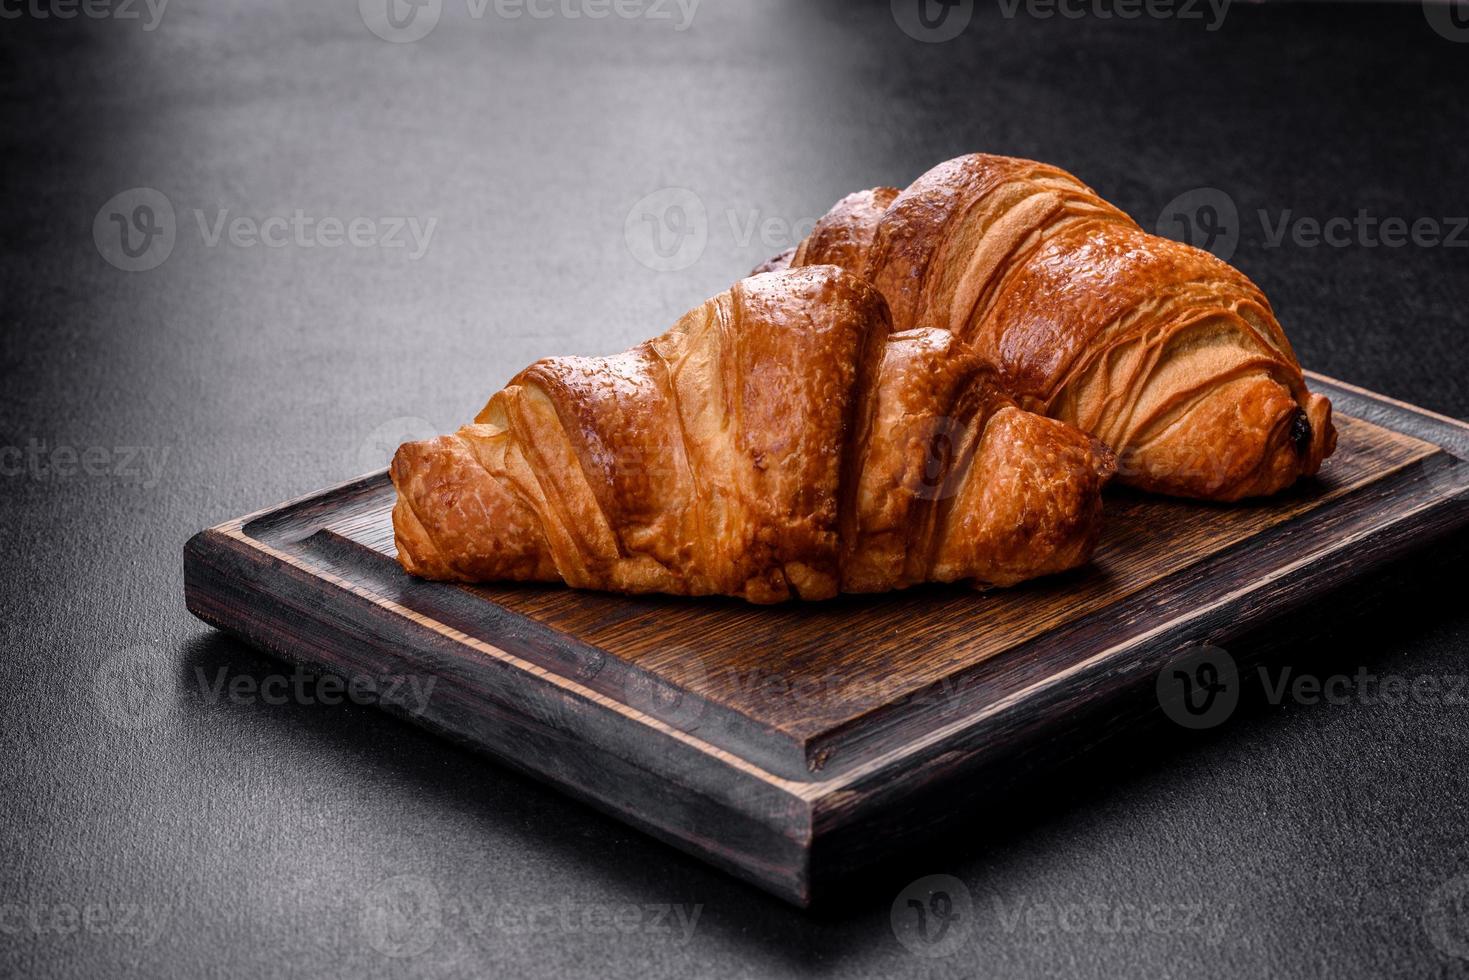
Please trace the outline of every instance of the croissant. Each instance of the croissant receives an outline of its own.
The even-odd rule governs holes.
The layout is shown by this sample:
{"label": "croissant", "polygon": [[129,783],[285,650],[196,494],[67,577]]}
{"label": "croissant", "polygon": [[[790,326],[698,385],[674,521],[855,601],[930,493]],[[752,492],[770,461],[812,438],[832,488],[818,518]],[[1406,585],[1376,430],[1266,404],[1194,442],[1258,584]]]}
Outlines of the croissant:
{"label": "croissant", "polygon": [[893,331],[886,303],[871,285],[830,265],[754,276],[687,313],[667,333],[618,355],[542,359],[519,374],[457,433],[399,447],[390,470],[397,493],[393,521],[399,562],[411,574],[434,579],[538,581],[630,593],[723,594],[763,603],[902,588],[927,581],[1006,585],[1087,562],[1098,532],[1101,489],[1115,463],[1106,448],[1071,426],[1020,410],[999,386],[995,370],[940,328]]}
{"label": "croissant", "polygon": [[898,330],[921,325],[945,328],[999,368],[1003,382],[1023,407],[1070,423],[1102,440],[1118,453],[1119,480],[1145,490],[1222,502],[1275,493],[1316,470],[1336,445],[1330,402],[1307,391],[1300,366],[1264,294],[1242,273],[1205,251],[1148,233],[1068,172],[1028,160],[978,154],[950,160],[928,171],[905,190],[884,187],[855,193],[839,201],[797,248],[765,263],[769,269],[831,263],[863,276],[883,292]]}

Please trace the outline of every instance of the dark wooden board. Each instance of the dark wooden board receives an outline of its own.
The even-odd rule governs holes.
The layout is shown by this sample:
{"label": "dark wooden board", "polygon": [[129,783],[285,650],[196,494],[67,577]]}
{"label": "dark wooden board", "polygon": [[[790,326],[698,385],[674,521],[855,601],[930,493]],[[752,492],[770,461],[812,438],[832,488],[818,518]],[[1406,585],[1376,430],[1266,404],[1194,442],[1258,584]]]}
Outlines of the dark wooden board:
{"label": "dark wooden board", "polygon": [[988,594],[944,586],[815,604],[760,608],[733,601],[622,597],[553,587],[463,587],[414,580],[394,562],[389,515],[394,492],[382,472],[201,532],[185,548],[185,598],[193,614],[289,660],[347,676],[433,678],[426,708],[388,699],[386,707],[521,769],[799,905],[894,850],[933,833],[964,802],[1004,794],[1016,769],[1052,764],[1086,748],[1103,725],[1117,727],[1152,699],[1158,672],[1187,647],[1227,641],[1469,520],[1469,426],[1326,378],[1311,376],[1337,407],[1341,445],[1318,477],[1269,502],[1214,507],[1117,491],[1108,494],[1106,530],[1092,566],[1064,576]]}

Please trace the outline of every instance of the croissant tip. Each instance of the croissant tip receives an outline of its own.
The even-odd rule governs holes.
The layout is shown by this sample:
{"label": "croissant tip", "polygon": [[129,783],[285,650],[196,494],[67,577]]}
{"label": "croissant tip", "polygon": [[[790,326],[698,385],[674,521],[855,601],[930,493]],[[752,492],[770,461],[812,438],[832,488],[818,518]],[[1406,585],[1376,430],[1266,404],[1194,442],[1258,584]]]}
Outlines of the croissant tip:
{"label": "croissant tip", "polygon": [[417,468],[415,461],[417,455],[416,448],[419,444],[412,442],[406,442],[399,445],[394,452],[388,470],[391,482],[401,492]]}
{"label": "croissant tip", "polygon": [[404,454],[404,445],[400,445],[395,450],[391,459],[388,469],[390,479],[395,488],[401,492],[403,482],[406,478],[409,466]]}
{"label": "croissant tip", "polygon": [[1318,467],[1321,461],[1333,455],[1337,444],[1337,431],[1333,423],[1331,402],[1323,395],[1313,393],[1308,396],[1305,412],[1312,430],[1311,460]]}

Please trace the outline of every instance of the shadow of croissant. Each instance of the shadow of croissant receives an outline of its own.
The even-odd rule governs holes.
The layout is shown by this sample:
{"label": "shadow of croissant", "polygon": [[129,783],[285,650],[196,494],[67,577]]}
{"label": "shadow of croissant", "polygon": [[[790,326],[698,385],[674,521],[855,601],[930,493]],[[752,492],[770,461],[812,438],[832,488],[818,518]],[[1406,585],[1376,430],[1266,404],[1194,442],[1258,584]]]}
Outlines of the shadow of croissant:
{"label": "shadow of croissant", "polygon": [[[757,961],[774,957],[779,967],[825,973],[884,949],[905,955],[888,921],[895,897],[916,878],[942,872],[982,891],[1024,888],[1037,852],[1117,820],[1141,820],[1150,806],[1166,804],[1180,773],[1197,773],[1218,764],[1241,763],[1284,734],[1294,714],[1330,710],[1329,705],[1294,702],[1256,681],[1258,667],[1301,675],[1350,675],[1360,670],[1423,673],[1435,664],[1394,664],[1392,652],[1420,643],[1455,623],[1443,612],[1460,608],[1459,569],[1469,552],[1469,530],[1390,564],[1231,643],[1229,653],[1240,666],[1241,698],[1228,723],[1199,732],[1173,725],[1155,705],[1099,741],[1090,737],[1087,751],[1057,766],[1015,772],[1002,790],[946,824],[955,827],[866,869],[811,910],[799,911],[520,773],[373,709],[370,697],[322,698],[310,674],[303,682],[311,702],[293,695],[272,705],[262,695],[271,677],[296,678],[299,670],[220,632],[198,637],[185,645],[179,665],[205,729],[236,732],[245,739],[308,751],[323,769],[348,774],[390,814],[425,807],[444,810],[540,868],[537,878],[563,882],[565,894],[538,894],[536,902],[585,902],[592,894],[613,905],[697,907],[696,944],[712,941]],[[499,902],[518,884],[501,881],[494,866],[455,864],[436,879],[446,890]],[[487,959],[501,937],[481,932],[467,947]],[[228,712],[229,725],[208,724],[208,712]],[[383,878],[423,870],[384,865]],[[447,860],[463,842],[438,840]],[[341,913],[350,919],[361,910],[348,900]]]}

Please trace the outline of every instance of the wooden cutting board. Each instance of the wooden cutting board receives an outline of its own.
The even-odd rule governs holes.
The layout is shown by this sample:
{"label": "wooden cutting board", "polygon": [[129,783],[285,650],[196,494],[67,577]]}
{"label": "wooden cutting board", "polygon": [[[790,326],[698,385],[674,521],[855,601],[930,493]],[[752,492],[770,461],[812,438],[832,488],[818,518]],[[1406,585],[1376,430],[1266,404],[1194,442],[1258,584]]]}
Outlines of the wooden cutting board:
{"label": "wooden cutting board", "polygon": [[1015,770],[1049,763],[1090,744],[1098,727],[1158,706],[1159,673],[1198,644],[1221,644],[1433,537],[1469,522],[1469,425],[1315,375],[1312,384],[1335,402],[1341,442],[1318,478],[1268,502],[1219,507],[1109,491],[1104,537],[1090,568],[990,594],[942,586],[805,605],[754,607],[733,600],[623,597],[552,587],[465,587],[414,580],[395,564],[389,515],[394,493],[384,471],[200,532],[184,548],[186,600],[194,615],[284,658],[348,677],[434,680],[426,704],[385,692],[385,706],[548,782],[799,905],[889,852],[926,838],[968,803],[1003,792]]}

